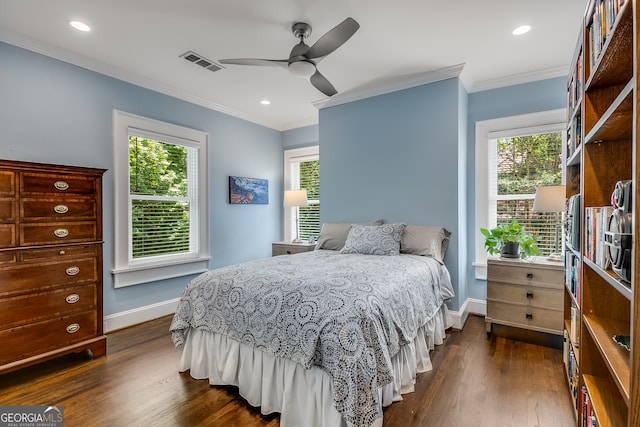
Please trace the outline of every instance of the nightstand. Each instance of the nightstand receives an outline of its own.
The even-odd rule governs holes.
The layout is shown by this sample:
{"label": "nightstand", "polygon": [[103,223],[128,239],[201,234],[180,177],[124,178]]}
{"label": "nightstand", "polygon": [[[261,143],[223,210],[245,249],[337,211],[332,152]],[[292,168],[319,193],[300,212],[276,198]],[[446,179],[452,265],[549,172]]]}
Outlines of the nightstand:
{"label": "nightstand", "polygon": [[282,242],[272,243],[272,256],[283,255],[287,255],[305,252],[313,251],[315,247],[315,243],[310,243],[304,242],[300,243]]}
{"label": "nightstand", "polygon": [[564,267],[562,263],[549,261],[542,257],[534,257],[533,261],[515,260],[507,260],[499,258],[492,258],[488,259],[487,278],[487,304],[486,327],[487,335],[491,333],[493,323],[557,335],[562,335],[564,328],[564,298],[563,293],[564,279]]}

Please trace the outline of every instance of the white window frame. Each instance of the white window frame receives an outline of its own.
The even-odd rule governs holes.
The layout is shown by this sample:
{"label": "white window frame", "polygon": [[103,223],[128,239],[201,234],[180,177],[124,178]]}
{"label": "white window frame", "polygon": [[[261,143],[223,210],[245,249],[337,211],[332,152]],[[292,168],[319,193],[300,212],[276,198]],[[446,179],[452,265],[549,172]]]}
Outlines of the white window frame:
{"label": "white window frame", "polygon": [[[487,268],[487,253],[484,247],[484,237],[480,232],[480,228],[491,228],[489,222],[491,205],[490,194],[490,141],[495,139],[549,132],[566,131],[566,109],[560,109],[475,122],[475,192],[476,196],[475,223],[475,260],[473,264],[476,279],[486,280]],[[566,144],[563,143],[563,160],[565,157]]]}
{"label": "white window frame", "polygon": [[[284,150],[284,190],[290,190],[299,189],[299,168],[293,168],[292,165],[301,162],[319,160],[319,145],[301,148]],[[284,207],[284,241],[291,241],[296,233],[295,226],[296,207]],[[320,201],[308,199],[309,204],[317,203]]]}
{"label": "white window frame", "polygon": [[[208,168],[207,142],[208,134],[200,131],[120,111],[113,110],[114,192],[114,266],[112,270],[114,287],[118,288],[204,272],[209,269],[209,242],[207,172]],[[198,153],[198,172],[196,224],[192,238],[195,242],[188,254],[166,255],[133,260],[131,254],[131,224],[130,217],[131,209],[129,193],[129,139],[130,129],[137,135],[146,135],[151,138],[196,148]]]}

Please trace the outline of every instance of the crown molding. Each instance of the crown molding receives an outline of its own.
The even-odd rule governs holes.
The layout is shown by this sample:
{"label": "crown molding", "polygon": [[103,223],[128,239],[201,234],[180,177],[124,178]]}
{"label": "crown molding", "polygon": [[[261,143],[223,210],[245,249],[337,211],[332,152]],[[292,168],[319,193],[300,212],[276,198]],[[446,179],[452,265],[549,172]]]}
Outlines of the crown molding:
{"label": "crown molding", "polygon": [[453,66],[444,68],[420,73],[401,76],[395,76],[373,81],[349,91],[343,92],[329,98],[311,103],[319,109],[326,108],[397,91],[427,84],[452,78],[459,77],[465,64],[463,63]]}
{"label": "crown molding", "polygon": [[567,65],[541,70],[511,75],[499,78],[491,79],[474,83],[470,83],[467,88],[469,93],[494,89],[542,80],[559,77],[567,77],[569,70],[569,65]]}
{"label": "crown molding", "polygon": [[64,62],[151,90],[225,114],[280,131],[284,130],[281,124],[277,124],[236,110],[200,97],[179,90],[169,85],[148,79],[97,60],[81,55],[28,38],[0,30],[0,41]]}

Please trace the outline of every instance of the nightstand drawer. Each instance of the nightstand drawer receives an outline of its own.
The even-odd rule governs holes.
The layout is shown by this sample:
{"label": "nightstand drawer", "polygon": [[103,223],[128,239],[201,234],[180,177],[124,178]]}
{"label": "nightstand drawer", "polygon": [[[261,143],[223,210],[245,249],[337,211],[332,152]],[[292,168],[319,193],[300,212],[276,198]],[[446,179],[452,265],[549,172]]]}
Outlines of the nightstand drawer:
{"label": "nightstand drawer", "polygon": [[563,311],[559,311],[529,306],[525,306],[496,301],[492,301],[487,307],[487,318],[490,318],[492,322],[501,324],[554,333],[562,334],[563,324]]}
{"label": "nightstand drawer", "polygon": [[562,289],[564,273],[562,269],[558,269],[538,268],[534,266],[523,263],[512,265],[492,264],[488,272],[487,281],[497,281],[505,283],[528,285],[542,285],[550,286],[555,288]]}
{"label": "nightstand drawer", "polygon": [[315,248],[315,244],[303,243],[298,244],[290,243],[272,243],[272,256],[287,255],[306,252],[313,251]]}
{"label": "nightstand drawer", "polygon": [[556,289],[541,287],[500,283],[494,283],[490,282],[488,285],[487,298],[494,301],[501,301],[528,306],[534,306],[543,308],[554,309],[561,311],[563,310],[563,294],[562,289]]}

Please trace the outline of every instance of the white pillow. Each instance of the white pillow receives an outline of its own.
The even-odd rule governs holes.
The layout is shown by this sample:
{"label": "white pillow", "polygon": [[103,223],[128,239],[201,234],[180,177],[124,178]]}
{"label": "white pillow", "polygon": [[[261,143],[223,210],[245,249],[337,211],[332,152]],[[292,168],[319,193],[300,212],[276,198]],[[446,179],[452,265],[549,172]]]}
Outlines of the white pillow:
{"label": "white pillow", "polygon": [[344,246],[340,252],[344,254],[394,255],[399,255],[400,243],[405,224],[401,223],[394,223],[375,226],[361,225],[354,224],[350,226],[349,232]]}

